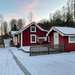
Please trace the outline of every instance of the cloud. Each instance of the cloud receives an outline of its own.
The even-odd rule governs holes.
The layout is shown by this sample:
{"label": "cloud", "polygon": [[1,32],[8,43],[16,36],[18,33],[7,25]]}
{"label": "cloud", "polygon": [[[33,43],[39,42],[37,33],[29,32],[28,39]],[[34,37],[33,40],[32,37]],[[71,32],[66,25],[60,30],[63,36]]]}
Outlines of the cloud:
{"label": "cloud", "polygon": [[22,18],[22,16],[16,13],[9,13],[5,15],[4,16],[4,21],[10,22],[12,19],[16,19],[19,20],[17,19]]}
{"label": "cloud", "polygon": [[29,19],[31,13],[32,13],[32,17],[33,21],[39,20],[40,18],[37,13],[37,11],[36,11],[38,6],[39,0],[31,0],[31,2],[26,5],[22,5],[21,9],[19,10],[23,13],[26,12],[24,13],[28,15],[27,19]]}
{"label": "cloud", "polygon": [[35,10],[37,3],[38,0],[32,0],[32,2],[28,4],[25,8],[26,11],[29,12],[33,12]]}

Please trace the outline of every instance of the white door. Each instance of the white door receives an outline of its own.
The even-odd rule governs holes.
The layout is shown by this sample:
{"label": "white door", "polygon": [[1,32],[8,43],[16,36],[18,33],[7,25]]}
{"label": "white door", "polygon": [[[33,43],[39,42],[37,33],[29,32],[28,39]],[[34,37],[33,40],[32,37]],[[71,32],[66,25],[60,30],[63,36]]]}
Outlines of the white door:
{"label": "white door", "polygon": [[58,47],[59,43],[59,37],[58,33],[55,32],[54,35],[54,48]]}

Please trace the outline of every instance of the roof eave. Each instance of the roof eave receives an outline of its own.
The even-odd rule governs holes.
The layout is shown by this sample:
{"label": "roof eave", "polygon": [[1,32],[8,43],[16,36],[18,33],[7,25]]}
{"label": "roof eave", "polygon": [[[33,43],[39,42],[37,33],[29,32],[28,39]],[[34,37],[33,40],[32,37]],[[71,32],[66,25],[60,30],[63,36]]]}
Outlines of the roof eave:
{"label": "roof eave", "polygon": [[34,22],[32,23],[28,26],[28,27],[23,29],[22,31],[22,29],[19,31],[20,33],[27,29],[29,27],[33,24],[35,24],[39,29],[43,31],[48,32],[48,31],[39,26]]}

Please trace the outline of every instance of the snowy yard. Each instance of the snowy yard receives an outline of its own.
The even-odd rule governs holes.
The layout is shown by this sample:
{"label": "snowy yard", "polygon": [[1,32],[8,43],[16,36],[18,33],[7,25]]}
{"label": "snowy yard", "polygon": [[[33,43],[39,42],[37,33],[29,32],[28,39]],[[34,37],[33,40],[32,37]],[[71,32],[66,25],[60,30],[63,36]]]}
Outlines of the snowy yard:
{"label": "snowy yard", "polygon": [[30,75],[75,75],[75,52],[66,53],[56,54],[45,55],[37,56],[29,56],[29,54],[27,53],[21,52],[23,51],[16,49],[18,48],[6,48],[4,49],[0,49],[0,75],[25,75],[18,65],[13,58],[13,57],[10,51],[12,51],[17,58],[29,72],[30,73],[32,74]]}
{"label": "snowy yard", "polygon": [[20,68],[19,67],[14,60],[11,54],[12,53],[10,53],[8,48],[4,49],[0,49],[0,75],[24,75]]}
{"label": "snowy yard", "polygon": [[75,75],[75,52],[66,53],[58,54],[47,55],[37,56],[30,56],[26,53],[23,53],[22,51],[15,49],[11,51],[13,51],[13,52],[22,63],[27,69],[31,74],[32,75]]}

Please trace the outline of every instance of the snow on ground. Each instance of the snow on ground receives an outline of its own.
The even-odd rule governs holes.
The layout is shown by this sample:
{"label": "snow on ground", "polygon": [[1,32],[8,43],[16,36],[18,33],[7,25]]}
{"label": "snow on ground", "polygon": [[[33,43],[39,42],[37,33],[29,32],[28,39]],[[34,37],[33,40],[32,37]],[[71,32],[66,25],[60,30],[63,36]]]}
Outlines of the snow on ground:
{"label": "snow on ground", "polygon": [[31,74],[32,75],[75,75],[75,52],[68,53],[54,54],[47,55],[37,56],[29,56],[29,54],[27,53],[25,53],[21,51],[14,48],[13,48],[12,52],[13,50],[13,52],[21,62],[27,69]]}
{"label": "snow on ground", "polygon": [[5,48],[1,48],[0,51],[0,75],[24,75],[22,71],[21,71],[19,67],[16,63],[11,54],[9,51],[9,49],[7,48],[3,49]]}
{"label": "snow on ground", "polygon": [[30,50],[30,46],[25,46],[24,48],[24,46],[18,49],[23,49],[25,51],[29,52]]}

